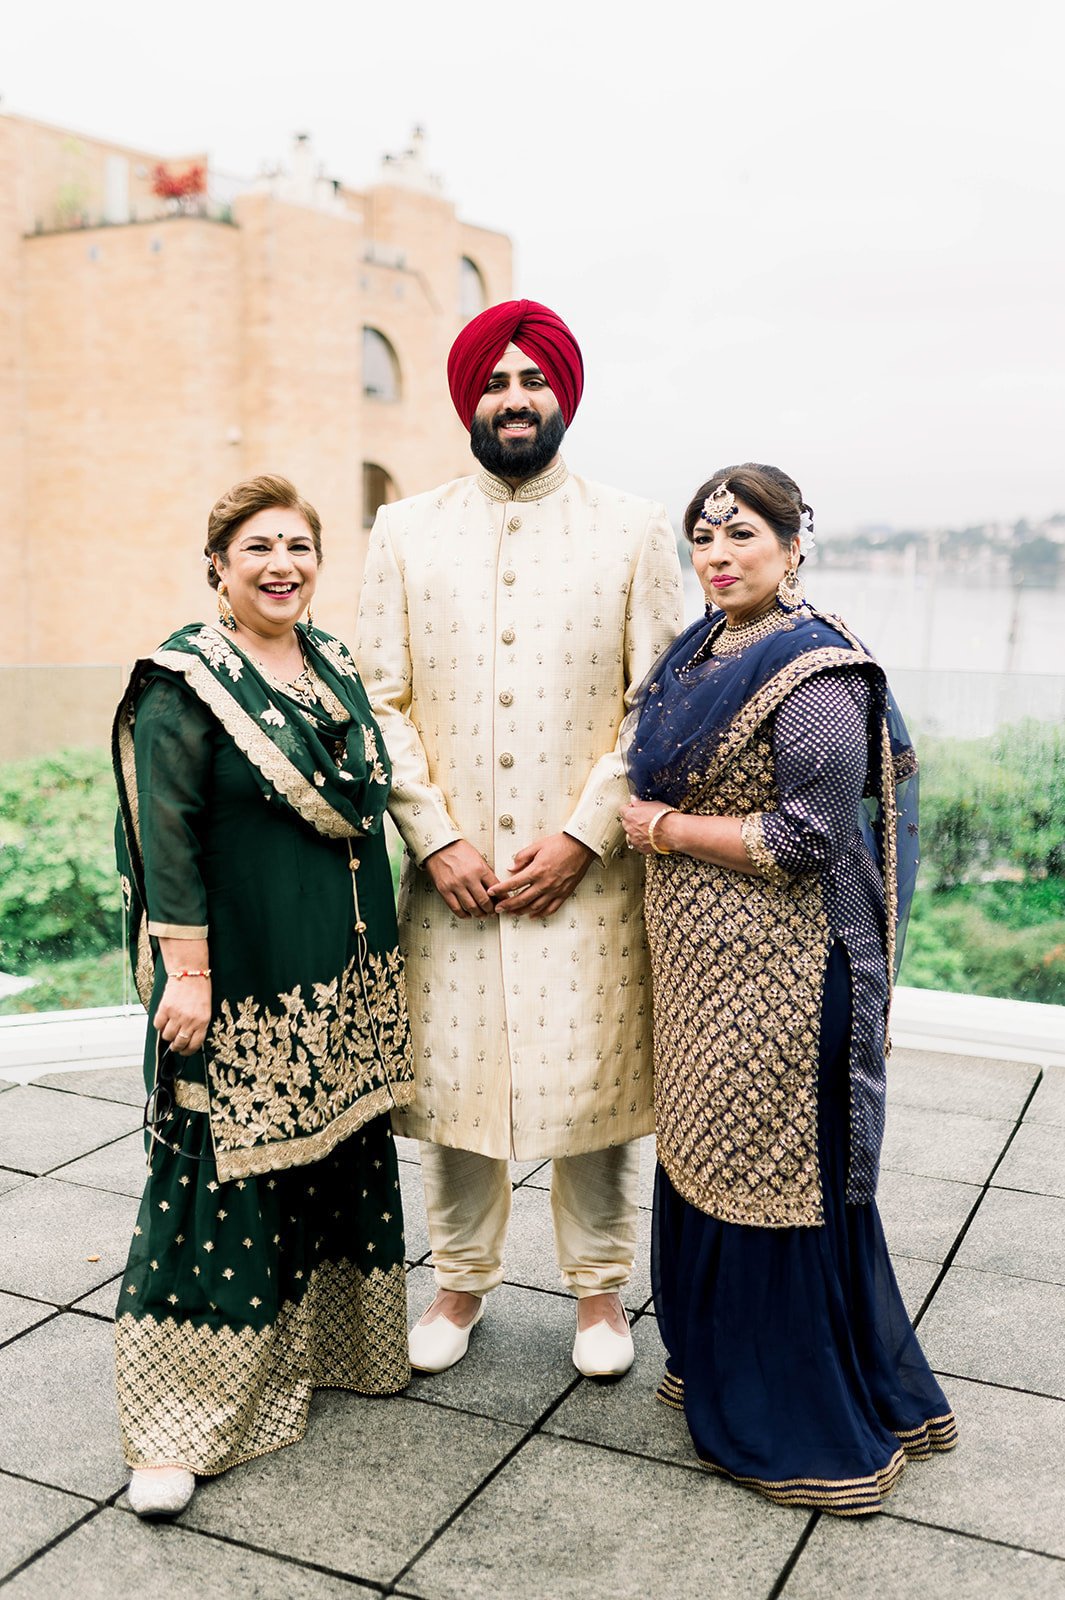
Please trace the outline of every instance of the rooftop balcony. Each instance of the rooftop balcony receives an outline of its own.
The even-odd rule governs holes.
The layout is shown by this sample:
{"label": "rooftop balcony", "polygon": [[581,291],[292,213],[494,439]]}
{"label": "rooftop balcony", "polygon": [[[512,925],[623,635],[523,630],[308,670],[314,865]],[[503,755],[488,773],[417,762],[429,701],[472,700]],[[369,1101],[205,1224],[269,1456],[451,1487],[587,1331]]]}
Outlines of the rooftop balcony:
{"label": "rooftop balcony", "polygon": [[[1053,858],[1061,682],[1010,675],[894,674],[919,740],[926,781],[926,899],[911,928],[903,987],[897,993],[880,1204],[903,1293],[960,1422],[957,1452],[908,1468],[882,1516],[865,1525],[774,1506],[696,1466],[682,1416],[653,1402],[662,1359],[648,1270],[653,1147],[644,1149],[640,1254],[627,1295],[638,1357],[632,1373],[614,1386],[580,1380],[570,1363],[573,1313],[554,1266],[545,1163],[516,1164],[508,1273],[459,1367],[383,1402],[332,1391],[317,1395],[306,1441],[203,1484],[178,1527],[150,1528],[128,1512],[114,1409],[110,1322],[143,1181],[140,1058],[145,1016],[131,1001],[107,841],[111,815],[105,731],[123,677],[117,668],[9,670],[0,841],[4,911],[5,967],[33,986],[8,997],[0,1024],[0,1389],[9,1399],[0,1436],[0,1582],[11,1597],[142,1595],[179,1568],[184,1594],[330,1597],[365,1592],[431,1597],[521,1596],[747,1600],[909,1600],[918,1585],[955,1600],[1062,1600],[1065,1579],[1065,1008]],[[432,1279],[416,1146],[400,1142],[412,1316],[429,1300]],[[48,872],[56,921],[45,941],[33,932],[34,897]],[[38,766],[65,742],[80,746],[85,769]],[[961,921],[937,921],[948,900]],[[94,944],[77,945],[94,916]]]}
{"label": "rooftop balcony", "polygon": [[[613,1386],[580,1379],[570,1364],[573,1312],[554,1267],[546,1163],[516,1163],[508,1271],[462,1364],[440,1377],[417,1377],[402,1398],[372,1401],[334,1390],[317,1394],[305,1441],[205,1482],[177,1527],[150,1527],[128,1512],[114,1406],[110,1323],[143,1178],[140,1071],[128,1063],[142,1019],[117,1017],[4,1024],[0,1073],[0,1386],[8,1400],[0,1440],[0,1581],[12,1598],[77,1593],[86,1599],[158,1592],[159,1573],[180,1571],[183,1594],[333,1597],[358,1591],[428,1597],[591,1596],[784,1600],[909,1600],[918,1586],[957,1600],[1048,1600],[1065,1595],[1065,1191],[1065,1039],[1038,1061],[1006,1058],[992,1039],[983,1055],[901,1047],[893,1053],[880,1203],[901,1286],[928,1355],[957,1413],[962,1440],[954,1454],[909,1466],[881,1517],[863,1525],[772,1505],[696,1466],[682,1416],[653,1401],[663,1357],[647,1273],[653,1148],[643,1151],[640,1252],[626,1299],[634,1324],[636,1367]],[[416,1145],[400,1140],[412,1316],[431,1296],[431,1274]],[[45,1065],[63,1035],[87,1048]]]}

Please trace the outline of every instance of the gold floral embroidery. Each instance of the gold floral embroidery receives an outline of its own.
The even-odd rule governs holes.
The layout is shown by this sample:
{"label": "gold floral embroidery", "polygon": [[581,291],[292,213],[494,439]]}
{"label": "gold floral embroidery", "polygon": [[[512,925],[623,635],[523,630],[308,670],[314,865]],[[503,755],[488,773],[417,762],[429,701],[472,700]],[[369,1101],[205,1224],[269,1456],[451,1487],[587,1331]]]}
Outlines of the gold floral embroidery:
{"label": "gold floral embroidery", "polygon": [[341,676],[358,679],[358,672],[354,660],[343,644],[332,636],[326,639],[315,638],[314,643],[321,653]]}
{"label": "gold floral embroidery", "polygon": [[276,707],[270,706],[261,712],[260,719],[265,723],[281,728],[286,725],[284,716]]}
{"label": "gold floral embroidery", "polygon": [[213,667],[225,669],[230,677],[235,681],[241,677],[243,666],[240,658],[223,634],[206,624],[193,638],[191,642],[201,650]]}
{"label": "gold floral embroidery", "polygon": [[[383,956],[367,955],[363,973],[358,955],[330,982],[313,984],[309,998],[300,986],[280,996],[276,1013],[250,996],[234,1004],[225,999],[210,1029],[207,1052],[211,1113],[219,1175],[224,1180],[316,1158],[370,1116],[370,1101],[380,1110],[411,1098],[413,1073],[402,959],[394,949]],[[309,1140],[307,1155],[286,1157],[274,1147],[284,1142]]]}
{"label": "gold floral embroidery", "polygon": [[363,730],[365,757],[370,766],[370,776],[372,781],[383,785],[389,781],[381,763],[375,730],[370,725],[364,725]]}
{"label": "gold floral embroidery", "polygon": [[198,1325],[189,1320],[122,1314],[116,1321],[117,1384],[124,1451],[128,1465],[179,1464],[202,1476],[219,1473],[238,1463],[294,1443],[305,1434],[311,1394],[316,1387],[340,1387],[371,1395],[395,1394],[409,1382],[406,1330],[406,1289],[403,1265],[363,1274],[348,1261],[316,1267],[300,1300],[285,1302],[273,1324],[264,1328]]}

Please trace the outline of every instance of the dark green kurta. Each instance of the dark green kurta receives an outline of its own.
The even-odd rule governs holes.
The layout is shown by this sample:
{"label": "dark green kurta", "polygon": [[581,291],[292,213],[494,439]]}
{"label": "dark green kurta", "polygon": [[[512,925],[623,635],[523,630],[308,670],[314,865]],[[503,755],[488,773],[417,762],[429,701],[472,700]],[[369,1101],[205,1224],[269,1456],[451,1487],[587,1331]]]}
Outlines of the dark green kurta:
{"label": "dark green kurta", "polygon": [[[163,1063],[180,1074],[172,1108],[151,1144],[148,1181],[119,1298],[116,1338],[120,1413],[127,1459],[132,1466],[171,1463],[209,1474],[302,1437],[312,1388],[328,1384],[371,1394],[394,1393],[408,1381],[402,1223],[396,1159],[386,1111],[410,1095],[410,1054],[389,867],[379,817],[364,818],[372,833],[323,834],[270,779],[271,741],[249,752],[246,734],[232,735],[227,695],[197,669],[192,684],[175,670],[144,670],[127,706],[136,788],[124,777],[126,831],[134,831],[134,902],[143,901],[146,932],[157,937],[207,934],[212,975],[212,1019],[203,1052]],[[345,764],[344,743],[368,758],[352,791],[387,790],[386,762],[360,690],[329,673],[327,689],[337,691],[351,721],[328,781]],[[268,682],[269,704],[295,734],[303,710]],[[157,1034],[149,1022],[145,1059],[146,1088],[157,1086]],[[157,956],[148,1006],[151,1020],[167,979]],[[308,709],[336,733],[335,696]],[[140,938],[140,976],[157,944]],[[253,687],[264,685],[251,663],[240,658]],[[166,1087],[153,1110],[167,1111]]]}

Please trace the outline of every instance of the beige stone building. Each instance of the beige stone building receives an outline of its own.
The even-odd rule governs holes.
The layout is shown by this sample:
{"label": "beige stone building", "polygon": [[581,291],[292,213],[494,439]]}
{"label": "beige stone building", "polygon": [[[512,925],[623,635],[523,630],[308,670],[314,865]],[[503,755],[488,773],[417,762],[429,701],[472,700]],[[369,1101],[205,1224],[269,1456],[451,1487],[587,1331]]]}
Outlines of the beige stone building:
{"label": "beige stone building", "polygon": [[[359,193],[316,170],[308,139],[299,137],[287,168],[245,184],[224,180],[201,153],[171,161],[14,116],[0,116],[0,532],[10,602],[0,640],[0,664],[23,665],[127,663],[185,621],[215,614],[200,558],[210,504],[235,480],[265,470],[289,475],[322,514],[326,557],[315,620],[347,639],[352,631],[368,529],[377,505],[471,469],[467,438],[450,405],[444,368],[450,343],[470,314],[511,294],[512,246],[504,235],[463,222],[425,165],[419,133],[402,155],[385,159],[378,181]],[[175,188],[196,167],[185,197],[159,198],[160,168]]]}

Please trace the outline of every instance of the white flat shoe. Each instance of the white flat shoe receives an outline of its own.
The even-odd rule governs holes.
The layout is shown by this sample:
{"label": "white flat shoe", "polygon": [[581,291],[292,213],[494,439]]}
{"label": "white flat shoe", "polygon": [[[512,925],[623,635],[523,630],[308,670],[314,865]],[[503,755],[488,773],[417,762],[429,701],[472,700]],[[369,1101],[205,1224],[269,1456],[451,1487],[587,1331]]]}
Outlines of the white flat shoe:
{"label": "white flat shoe", "polygon": [[441,1314],[428,1324],[418,1322],[409,1331],[409,1358],[411,1367],[419,1371],[433,1373],[444,1371],[456,1364],[466,1354],[472,1330],[482,1318],[484,1311],[483,1297],[471,1322],[465,1327],[459,1327]]}
{"label": "white flat shoe", "polygon": [[573,1363],[584,1377],[618,1377],[628,1371],[634,1360],[634,1349],[631,1333],[627,1328],[625,1334],[619,1334],[605,1321],[601,1321],[586,1329],[577,1331],[572,1352]]}
{"label": "white flat shoe", "polygon": [[176,1467],[163,1470],[133,1470],[127,1493],[130,1506],[141,1518],[172,1517],[184,1510],[191,1500],[195,1486],[195,1476],[185,1469]]}

